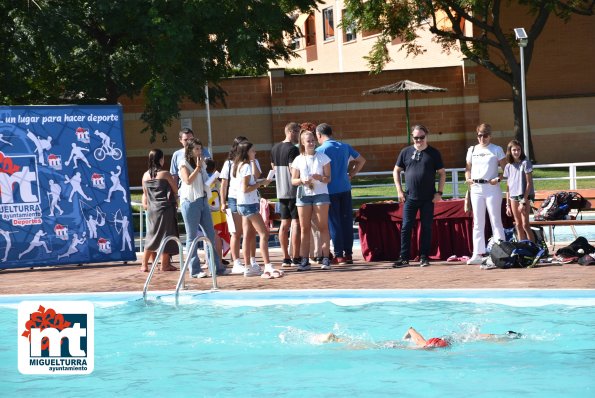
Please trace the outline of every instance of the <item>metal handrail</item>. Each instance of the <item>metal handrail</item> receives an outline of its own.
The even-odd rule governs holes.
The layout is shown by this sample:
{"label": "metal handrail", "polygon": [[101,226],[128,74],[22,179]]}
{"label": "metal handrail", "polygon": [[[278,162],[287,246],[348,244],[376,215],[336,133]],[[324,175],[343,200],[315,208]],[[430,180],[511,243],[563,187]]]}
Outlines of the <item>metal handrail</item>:
{"label": "metal handrail", "polygon": [[203,241],[205,246],[206,259],[212,278],[212,286],[211,290],[214,291],[218,290],[217,281],[217,270],[214,261],[214,251],[212,242],[206,236],[200,236],[194,239],[191,244],[187,254],[187,258],[182,267],[181,270],[180,276],[177,283],[175,293],[175,302],[178,306],[179,292],[185,279],[185,272],[192,258],[191,252],[192,253],[196,252],[196,256],[198,256],[198,242]]}
{"label": "metal handrail", "polygon": [[[143,289],[143,299],[146,304],[146,300],[147,292],[148,288],[156,267],[163,252],[167,243],[172,240],[176,241],[178,245],[180,258],[180,263],[182,264],[184,263],[183,246],[179,238],[179,237],[171,235],[164,238],[159,247],[157,251],[148,276]],[[183,270],[182,273],[183,276]]]}

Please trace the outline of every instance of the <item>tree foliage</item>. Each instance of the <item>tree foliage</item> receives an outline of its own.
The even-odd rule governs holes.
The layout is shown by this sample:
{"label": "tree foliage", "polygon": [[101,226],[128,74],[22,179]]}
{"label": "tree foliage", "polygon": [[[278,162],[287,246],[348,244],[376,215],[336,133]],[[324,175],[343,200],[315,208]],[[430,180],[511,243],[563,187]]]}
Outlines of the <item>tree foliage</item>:
{"label": "tree foliage", "polygon": [[[524,50],[525,70],[529,69],[536,40],[542,32],[550,16],[558,17],[566,21],[574,14],[593,16],[595,0],[518,0],[514,1],[500,0],[346,0],[347,10],[343,25],[354,23],[361,30],[379,30],[381,33],[376,44],[367,58],[372,72],[379,73],[390,59],[387,45],[397,36],[406,42],[404,49],[410,54],[417,54],[423,50],[416,42],[416,31],[421,27],[426,27],[445,50],[458,49],[469,59],[488,70],[511,86],[515,119],[515,136],[522,141],[521,65],[517,58],[519,51],[512,29],[501,19],[503,7],[510,7],[512,2],[521,12],[526,11],[528,43]],[[464,31],[465,20],[473,25],[473,34]]]}
{"label": "tree foliage", "polygon": [[293,54],[285,39],[298,34],[289,13],[295,10],[305,12],[316,6],[316,0],[129,0],[123,1],[83,0],[4,0],[0,6],[0,12],[7,17],[0,28],[0,99],[4,104],[116,103],[121,96],[133,97],[143,95],[146,104],[142,116],[153,141],[179,113],[180,102],[185,99],[203,103],[205,97],[205,83],[210,85],[210,99],[223,99],[225,94],[216,83],[239,68],[265,74],[269,61],[288,60]]}

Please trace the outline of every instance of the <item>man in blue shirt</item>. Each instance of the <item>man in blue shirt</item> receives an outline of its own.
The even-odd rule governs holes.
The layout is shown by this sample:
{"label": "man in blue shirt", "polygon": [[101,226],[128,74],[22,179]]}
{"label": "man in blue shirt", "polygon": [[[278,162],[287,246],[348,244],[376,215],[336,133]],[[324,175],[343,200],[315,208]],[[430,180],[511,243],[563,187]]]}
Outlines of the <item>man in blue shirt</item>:
{"label": "man in blue shirt", "polygon": [[[401,233],[401,251],[400,258],[394,263],[393,268],[403,267],[409,265],[411,235],[417,212],[419,211],[421,228],[420,239],[420,266],[424,267],[430,265],[428,256],[431,248],[432,234],[432,225],[434,213],[434,203],[441,200],[446,179],[446,175],[440,152],[427,144],[429,132],[424,125],[415,125],[411,132],[414,145],[406,147],[399,154],[393,173],[395,183],[399,200],[403,205],[403,217]],[[407,187],[407,193],[402,190],[401,171],[404,171]],[[439,176],[438,191],[435,187],[435,178],[437,172]]]}
{"label": "man in blue shirt", "polygon": [[[170,165],[170,172],[180,187],[179,168],[183,161],[185,156],[185,150],[188,142],[190,142],[194,137],[192,129],[188,128],[183,128],[179,133],[179,140],[183,147],[183,148],[178,150],[173,153]],[[202,147],[202,157],[205,159],[211,158],[211,155],[204,144]]]}
{"label": "man in blue shirt", "polygon": [[348,144],[342,143],[333,139],[331,126],[322,122],[316,129],[317,140],[321,145],[315,150],[328,156],[331,160],[331,181],[328,185],[331,204],[329,208],[329,227],[334,249],[333,264],[353,264],[353,233],[352,204],[351,185],[350,181],[362,168],[366,160]]}

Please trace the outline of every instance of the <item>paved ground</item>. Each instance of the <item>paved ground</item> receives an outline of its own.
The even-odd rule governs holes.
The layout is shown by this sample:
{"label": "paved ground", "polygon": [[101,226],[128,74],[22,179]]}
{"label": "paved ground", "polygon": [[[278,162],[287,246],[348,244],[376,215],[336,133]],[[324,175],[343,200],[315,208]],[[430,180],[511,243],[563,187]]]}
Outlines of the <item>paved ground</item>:
{"label": "paved ground", "polygon": [[[262,289],[368,289],[372,288],[389,289],[461,288],[514,288],[522,289],[595,288],[595,266],[581,266],[574,264],[542,266],[534,269],[481,270],[476,266],[454,263],[434,263],[429,267],[421,268],[414,265],[407,268],[393,269],[391,263],[383,262],[366,263],[357,252],[354,265],[335,266],[332,271],[320,271],[315,264],[310,272],[298,272],[289,268],[283,278],[269,280],[239,276],[226,276],[217,278],[219,288],[227,290]],[[139,272],[140,262],[126,264],[118,263],[5,270],[0,273],[0,294],[84,292],[142,291],[148,273]],[[149,290],[174,290],[180,272],[156,272]],[[199,290],[211,289],[212,279],[186,279],[188,289]],[[274,262],[280,264],[280,251],[272,248],[271,253]]]}

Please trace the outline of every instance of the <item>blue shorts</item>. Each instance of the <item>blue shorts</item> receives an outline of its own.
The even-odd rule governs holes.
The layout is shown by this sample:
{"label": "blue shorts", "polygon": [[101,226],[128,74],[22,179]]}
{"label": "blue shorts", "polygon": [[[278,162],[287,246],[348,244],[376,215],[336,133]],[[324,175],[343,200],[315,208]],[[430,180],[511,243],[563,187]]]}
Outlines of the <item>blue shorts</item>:
{"label": "blue shorts", "polygon": [[249,217],[255,214],[259,214],[260,209],[260,205],[256,203],[257,204],[251,204],[237,205],[237,209],[240,215],[244,217]]}
{"label": "blue shorts", "polygon": [[234,213],[238,213],[237,203],[237,199],[236,198],[228,197],[227,202],[227,206],[233,214]]}
{"label": "blue shorts", "polygon": [[330,204],[330,198],[329,194],[325,193],[326,194],[320,194],[309,196],[304,196],[296,198],[296,206],[300,207],[307,206],[314,206],[321,205]]}

